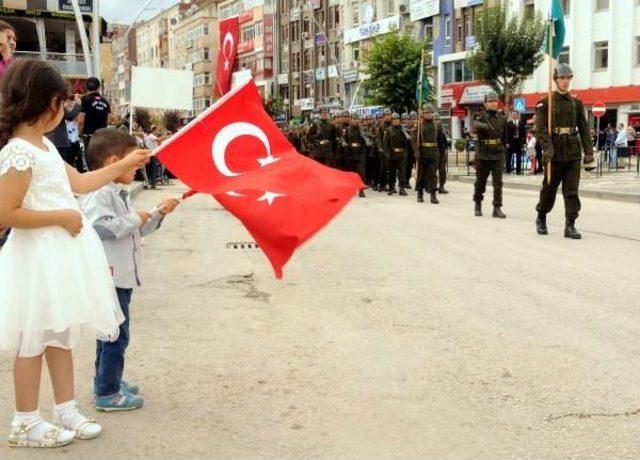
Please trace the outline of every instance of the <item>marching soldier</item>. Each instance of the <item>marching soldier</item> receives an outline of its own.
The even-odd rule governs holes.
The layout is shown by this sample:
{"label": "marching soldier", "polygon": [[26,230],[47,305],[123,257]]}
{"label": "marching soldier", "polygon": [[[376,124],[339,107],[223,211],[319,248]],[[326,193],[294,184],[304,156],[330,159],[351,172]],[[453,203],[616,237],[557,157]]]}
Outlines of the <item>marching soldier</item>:
{"label": "marching soldier", "polygon": [[399,195],[406,196],[407,194],[403,186],[405,182],[404,177],[407,142],[407,138],[405,133],[402,128],[399,113],[392,113],[392,124],[385,132],[383,142],[384,150],[388,168],[388,195],[392,195],[396,192],[395,188],[396,178],[398,178],[399,186]]}
{"label": "marching soldier", "polygon": [[551,177],[549,182],[546,173],[544,177],[539,202],[536,208],[538,215],[536,222],[537,234],[547,235],[546,215],[553,209],[558,188],[561,182],[565,208],[566,220],[564,234],[565,238],[580,239],[581,235],[574,227],[581,208],[578,192],[581,169],[582,149],[584,153],[584,163],[588,164],[594,161],[589,128],[586,118],[582,101],[568,94],[574,72],[568,64],[560,64],[554,71],[553,76],[557,90],[552,94],[553,102],[552,133],[550,137],[548,130],[548,98],[544,98],[537,104],[536,121],[536,136],[543,148],[543,163],[547,168],[551,165]]}
{"label": "marching soldier", "polygon": [[410,181],[412,171],[415,160],[415,152],[413,149],[413,145],[411,141],[411,130],[412,126],[411,121],[410,114],[405,112],[401,116],[401,123],[403,131],[404,132],[408,142],[407,143],[404,166],[403,175],[404,181],[403,188],[410,188],[409,180]]}
{"label": "marching soldier", "polygon": [[323,108],[321,111],[321,119],[313,124],[309,131],[308,136],[312,143],[311,158],[325,165],[335,167],[335,150],[338,134],[336,127],[329,121],[329,114],[328,110]]}
{"label": "marching soldier", "polygon": [[378,149],[375,140],[375,130],[374,119],[372,115],[370,115],[366,118],[366,122],[363,128],[365,139],[367,145],[366,150],[365,170],[366,182],[372,189],[377,190],[377,178],[379,170],[379,160]]}
{"label": "marching soldier", "polygon": [[492,174],[492,183],[494,191],[493,208],[493,217],[500,218],[507,218],[501,209],[502,205],[502,181],[504,165],[506,138],[506,130],[507,122],[504,114],[497,111],[498,99],[497,94],[491,93],[485,96],[485,110],[479,114],[474,124],[478,138],[477,156],[476,161],[477,166],[474,198],[475,204],[475,216],[482,216],[482,210],[481,206],[489,174]]}
{"label": "marching soldier", "polygon": [[423,195],[425,187],[430,194],[432,204],[439,204],[436,194],[438,187],[438,182],[437,173],[440,155],[439,140],[442,129],[441,125],[434,122],[434,107],[430,104],[426,104],[421,113],[422,117],[422,121],[419,125],[419,136],[417,130],[413,139],[416,144],[418,153],[416,157],[417,163],[417,184],[418,190],[417,201],[421,203],[425,201]]}
{"label": "marching soldier", "polygon": [[[351,118],[351,122],[344,132],[343,136],[345,148],[345,155],[344,159],[346,171],[355,172],[359,174],[363,182],[365,182],[365,151],[366,143],[362,127],[359,123],[358,117],[355,113]],[[359,197],[365,197],[364,191],[360,189]]]}
{"label": "marching soldier", "polygon": [[[409,115],[408,130],[409,136],[412,140],[410,144],[409,151],[408,159],[406,167],[405,175],[407,179],[407,184],[409,184],[412,176],[413,168],[415,165],[417,170],[417,165],[416,158],[418,151],[417,146],[414,141],[417,128],[418,115],[416,111],[411,111]],[[417,178],[416,181],[416,185],[415,189],[418,189]]]}
{"label": "marching soldier", "polygon": [[434,119],[437,124],[440,125],[440,132],[438,140],[438,145],[440,153],[438,169],[439,185],[438,192],[441,194],[447,194],[449,193],[445,188],[448,170],[448,140],[446,130],[439,121],[439,117],[437,113],[434,113]]}
{"label": "marching soldier", "polygon": [[383,110],[383,115],[378,125],[378,129],[376,138],[376,142],[381,146],[380,165],[379,179],[380,183],[380,192],[385,191],[386,188],[389,182],[389,178],[388,157],[383,142],[386,131],[391,127],[392,113],[388,107]]}

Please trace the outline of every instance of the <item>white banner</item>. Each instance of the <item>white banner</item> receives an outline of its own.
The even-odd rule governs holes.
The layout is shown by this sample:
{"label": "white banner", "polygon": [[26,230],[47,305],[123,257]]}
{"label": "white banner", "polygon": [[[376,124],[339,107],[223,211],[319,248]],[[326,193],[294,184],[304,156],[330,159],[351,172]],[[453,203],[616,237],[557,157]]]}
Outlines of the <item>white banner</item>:
{"label": "white banner", "polygon": [[132,70],[131,101],[132,106],[150,108],[172,110],[193,110],[193,71],[171,69],[138,67],[134,66]]}
{"label": "white banner", "polygon": [[345,31],[344,40],[345,44],[349,44],[375,36],[388,33],[399,28],[400,24],[400,15],[390,17],[369,24],[365,24]]}
{"label": "white banner", "polygon": [[478,85],[464,88],[463,93],[459,102],[462,104],[480,104],[484,103],[484,98],[486,94],[493,92],[493,90],[490,86],[486,85]]}
{"label": "white banner", "polygon": [[440,11],[440,0],[410,0],[410,21],[416,21],[425,18],[433,16],[438,15]]}

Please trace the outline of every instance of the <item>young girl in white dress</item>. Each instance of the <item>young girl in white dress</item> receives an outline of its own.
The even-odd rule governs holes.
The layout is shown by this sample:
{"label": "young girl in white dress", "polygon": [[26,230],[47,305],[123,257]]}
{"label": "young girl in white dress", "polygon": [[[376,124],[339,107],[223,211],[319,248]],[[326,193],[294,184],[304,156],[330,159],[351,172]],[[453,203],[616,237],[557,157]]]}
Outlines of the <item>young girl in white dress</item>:
{"label": "young girl in white dress", "polygon": [[[90,439],[100,435],[101,427],[78,412],[74,398],[74,376],[71,350],[85,334],[105,340],[115,340],[123,317],[114,294],[115,290],[102,244],[91,226],[85,226],[74,195],[93,191],[109,183],[124,172],[141,167],[149,160],[148,151],[136,150],[119,162],[97,171],[81,174],[64,163],[55,147],[43,136],[61,123],[67,91],[66,83],[56,69],[43,61],[23,60],[15,63],[4,76],[1,89],[0,126],[0,191],[0,225],[13,228],[9,238],[0,252],[0,349],[15,354],[14,373],[16,409],[8,442],[13,447],[57,447],[78,439]],[[43,355],[47,361],[55,398],[54,425],[46,421],[40,415],[38,401]]]}

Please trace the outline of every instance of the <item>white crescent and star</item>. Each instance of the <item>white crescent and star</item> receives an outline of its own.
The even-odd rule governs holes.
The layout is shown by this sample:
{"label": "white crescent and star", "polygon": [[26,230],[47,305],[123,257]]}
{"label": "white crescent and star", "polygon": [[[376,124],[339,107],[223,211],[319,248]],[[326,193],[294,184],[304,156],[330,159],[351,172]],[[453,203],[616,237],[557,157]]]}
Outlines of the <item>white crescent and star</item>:
{"label": "white crescent and star", "polygon": [[[225,35],[222,48],[223,48],[222,52],[225,58],[224,67],[225,71],[229,70],[231,54],[233,50],[234,44],[234,40],[233,35],[228,31]],[[227,43],[229,43],[229,54],[227,54]]]}
{"label": "white crescent and star", "polygon": [[[227,177],[235,177],[244,174],[244,172],[236,172],[231,170],[226,163],[226,151],[229,144],[237,138],[244,135],[254,137],[261,141],[267,152],[267,157],[257,159],[260,167],[264,167],[274,163],[280,160],[280,158],[272,156],[269,142],[265,133],[258,126],[245,122],[237,122],[228,125],[221,129],[214,139],[212,146],[212,157],[215,166],[221,174]],[[266,201],[271,206],[277,197],[278,199],[287,195],[269,191],[265,191],[263,195],[256,200],[260,202]],[[244,197],[244,195],[234,191],[226,192],[227,196],[238,197]]]}

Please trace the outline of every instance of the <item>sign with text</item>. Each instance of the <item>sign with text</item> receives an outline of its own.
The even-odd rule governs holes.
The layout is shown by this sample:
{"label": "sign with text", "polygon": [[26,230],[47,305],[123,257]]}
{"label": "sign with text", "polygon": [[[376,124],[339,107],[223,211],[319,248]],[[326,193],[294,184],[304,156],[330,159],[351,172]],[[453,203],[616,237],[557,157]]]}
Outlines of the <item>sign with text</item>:
{"label": "sign with text", "polygon": [[[93,13],[93,0],[78,0],[78,3],[81,13]],[[59,0],[59,10],[67,12],[73,12],[73,6],[71,0]]]}
{"label": "sign with text", "polygon": [[321,81],[326,79],[326,70],[324,67],[320,67],[315,69],[315,77],[316,81]]}
{"label": "sign with text", "polygon": [[440,0],[410,0],[410,20],[415,21],[429,17],[434,16],[439,14],[440,10]]}
{"label": "sign with text", "polygon": [[348,44],[367,39],[379,35],[388,33],[395,30],[398,30],[400,25],[400,15],[396,15],[391,17],[350,29],[345,31],[344,38],[345,44]]}

